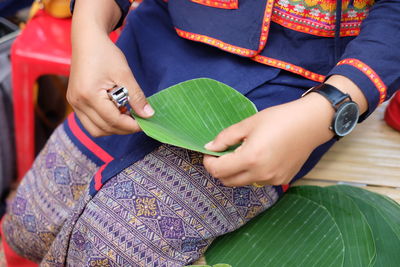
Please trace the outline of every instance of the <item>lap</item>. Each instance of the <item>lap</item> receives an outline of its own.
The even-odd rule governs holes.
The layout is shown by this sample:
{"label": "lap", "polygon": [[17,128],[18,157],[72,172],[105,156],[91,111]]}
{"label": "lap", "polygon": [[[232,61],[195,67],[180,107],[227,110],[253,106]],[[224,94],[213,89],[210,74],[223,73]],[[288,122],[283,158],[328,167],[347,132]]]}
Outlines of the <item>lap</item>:
{"label": "lap", "polygon": [[84,211],[77,221],[71,235],[67,261],[73,265],[89,265],[98,262],[106,262],[111,265],[138,266],[156,266],[164,263],[168,266],[180,266],[185,265],[200,257],[215,237],[236,229],[260,212],[272,205],[279,198],[272,187],[257,188],[252,186],[233,188],[226,187],[207,173],[202,165],[202,156],[198,153],[174,147],[163,145],[110,180],[94,197],[86,206]]}
{"label": "lap", "polygon": [[251,186],[236,188],[225,187],[207,173],[202,165],[202,156],[198,153],[174,147],[163,145],[110,180],[87,204],[72,228],[66,261],[73,265],[89,265],[101,262],[111,265],[138,266],[155,266],[165,264],[169,266],[180,266],[185,265],[200,257],[215,237],[236,229],[253,217],[275,203],[278,197],[273,187],[256,188]]}
{"label": "lap", "polygon": [[169,266],[179,266],[189,263],[199,257],[215,237],[234,230],[273,204],[279,197],[272,187],[257,188],[252,186],[233,188],[226,187],[207,173],[202,164],[202,154],[175,147],[164,145],[133,164],[108,181],[98,193],[92,197],[88,194],[88,185],[98,168],[74,146],[60,126],[56,131],[36,160],[33,167],[25,177],[9,207],[3,226],[7,242],[19,254],[37,262],[41,261],[66,263],[74,265],[87,265],[105,261],[111,264],[129,266],[146,265],[167,260]]}

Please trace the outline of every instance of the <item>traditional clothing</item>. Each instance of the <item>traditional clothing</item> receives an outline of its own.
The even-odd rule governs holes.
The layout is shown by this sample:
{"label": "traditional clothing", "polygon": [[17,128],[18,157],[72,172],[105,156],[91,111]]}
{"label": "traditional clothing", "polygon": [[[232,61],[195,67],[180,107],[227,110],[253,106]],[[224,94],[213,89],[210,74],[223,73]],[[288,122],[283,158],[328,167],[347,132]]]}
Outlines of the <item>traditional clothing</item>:
{"label": "traditional clothing", "polygon": [[[249,186],[233,188],[226,187],[207,173],[201,164],[201,154],[161,144],[141,133],[124,136],[91,137],[73,113],[64,124],[55,132],[23,181],[3,223],[5,240],[11,249],[21,255],[45,266],[52,265],[167,266],[180,266],[188,264],[200,256],[215,237],[236,229],[260,212],[271,206],[285,190],[280,186],[267,186],[260,188]],[[400,1],[379,1],[374,5],[368,1],[343,2],[343,12],[335,13],[335,1],[316,1],[228,0],[208,1],[194,0],[146,0],[138,9],[130,13],[118,44],[124,53],[137,81],[147,96],[180,82],[193,78],[208,77],[228,84],[251,99],[259,110],[298,99],[304,91],[324,80],[326,75],[337,74],[349,77],[362,89],[368,101],[369,109],[361,119],[366,117],[398,88],[400,81],[400,56],[398,52]],[[312,168],[335,141],[331,140],[316,149],[293,180],[302,177]],[[341,30],[334,27],[336,16],[344,18]],[[118,0],[124,14],[129,1]],[[335,38],[339,33],[347,37]]]}

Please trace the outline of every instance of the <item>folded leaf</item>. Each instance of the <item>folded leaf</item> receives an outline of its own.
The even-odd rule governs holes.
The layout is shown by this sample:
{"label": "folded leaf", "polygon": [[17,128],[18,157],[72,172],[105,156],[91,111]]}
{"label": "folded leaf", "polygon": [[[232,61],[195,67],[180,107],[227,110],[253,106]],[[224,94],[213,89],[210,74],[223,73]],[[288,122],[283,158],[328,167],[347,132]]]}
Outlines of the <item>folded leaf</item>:
{"label": "folded leaf", "polygon": [[142,118],[132,113],[145,134],[161,142],[212,155],[221,155],[231,152],[234,148],[224,152],[212,152],[205,149],[204,145],[214,139],[219,132],[228,127],[256,113],[257,110],[254,104],[244,96],[229,86],[215,80],[204,78],[200,78],[183,82],[168,88],[153,95],[147,99],[155,111],[155,115],[147,119]]}

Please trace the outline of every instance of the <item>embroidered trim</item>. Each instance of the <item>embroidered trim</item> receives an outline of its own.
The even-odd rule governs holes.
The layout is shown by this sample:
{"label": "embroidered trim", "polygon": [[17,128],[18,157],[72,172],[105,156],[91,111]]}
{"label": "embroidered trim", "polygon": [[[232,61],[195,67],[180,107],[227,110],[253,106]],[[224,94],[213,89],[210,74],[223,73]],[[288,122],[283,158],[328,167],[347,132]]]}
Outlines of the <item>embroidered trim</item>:
{"label": "embroidered trim", "polygon": [[344,59],[337,63],[338,67],[339,65],[343,65],[345,64],[350,65],[356,68],[365,74],[371,81],[375,86],[379,92],[380,95],[379,104],[383,103],[385,101],[387,93],[387,87],[374,70],[364,63],[357,59],[349,58],[348,59]]}
{"label": "embroidered trim", "polygon": [[[272,17],[272,21],[293,30],[324,37],[333,37],[335,33],[335,28],[336,16],[335,12],[336,8],[336,0],[324,0],[320,1],[314,0],[277,0],[274,4],[274,8]],[[355,36],[359,34],[361,22],[367,17],[370,7],[374,4],[374,0],[356,0],[352,1],[348,0],[342,0],[342,7],[341,30],[341,36]]]}
{"label": "embroidered trim", "polygon": [[260,63],[278,68],[297,74],[302,76],[308,79],[319,82],[323,82],[325,78],[325,76],[307,70],[303,68],[286,62],[271,58],[259,55],[254,56],[256,57],[250,58],[253,60]]}
{"label": "embroidered trim", "polygon": [[[284,27],[297,31],[318,36],[327,37],[334,37],[335,35],[334,25],[325,25],[318,23],[313,22],[309,20],[303,20],[290,16],[288,16],[281,11],[275,9],[272,16],[272,21]],[[361,22],[357,22],[355,23],[342,23],[340,34],[342,37],[347,36],[357,36],[360,31],[359,25],[360,27]]]}
{"label": "embroidered trim", "polygon": [[228,44],[217,39],[212,38],[207,36],[193,33],[184,31],[177,28],[175,28],[176,31],[180,37],[194,41],[205,43],[219,48],[222,50],[235,54],[246,57],[252,57],[256,55],[257,51],[252,50],[232,45]]}
{"label": "embroidered trim", "polygon": [[265,8],[263,20],[261,33],[259,46],[258,51],[259,53],[264,48],[267,42],[270,25],[273,8],[274,0],[268,0],[266,4],[266,8]]}
{"label": "embroidered trim", "polygon": [[238,0],[191,0],[191,1],[199,4],[208,6],[212,7],[228,9],[238,9]]}
{"label": "embroidered trim", "polygon": [[298,74],[308,79],[320,82],[324,81],[325,76],[307,70],[298,66],[282,61],[259,55],[256,54],[259,52],[252,50],[243,48],[225,43],[219,40],[203,35],[188,32],[175,28],[175,29],[179,36],[194,41],[200,42],[220,48],[222,50],[242,56],[248,57],[257,62],[267,65],[282,69]]}

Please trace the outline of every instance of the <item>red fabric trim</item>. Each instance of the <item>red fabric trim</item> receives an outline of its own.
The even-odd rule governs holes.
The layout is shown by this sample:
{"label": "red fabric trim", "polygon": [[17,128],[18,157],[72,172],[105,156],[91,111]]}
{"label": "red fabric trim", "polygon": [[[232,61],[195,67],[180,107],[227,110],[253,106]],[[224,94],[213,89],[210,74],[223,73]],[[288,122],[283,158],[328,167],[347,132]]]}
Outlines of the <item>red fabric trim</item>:
{"label": "red fabric trim", "polygon": [[238,0],[190,0],[193,2],[204,5],[212,7],[227,9],[238,9]]}
{"label": "red fabric trim", "polygon": [[81,130],[76,121],[74,114],[72,114],[68,116],[68,124],[72,132],[81,143],[89,150],[104,162],[107,163],[113,160],[114,158],[94,142]]}
{"label": "red fabric trim", "polygon": [[68,118],[68,124],[72,132],[81,143],[90,151],[104,162],[105,164],[101,166],[94,176],[95,189],[98,191],[102,186],[102,171],[105,169],[109,162],[111,162],[114,158],[94,142],[81,130],[76,121],[74,114],[70,114]]}
{"label": "red fabric trim", "polygon": [[284,184],[286,185],[282,185],[282,189],[284,193],[285,192],[289,189],[290,185],[288,184]]}
{"label": "red fabric trim", "polygon": [[217,39],[206,36],[185,31],[175,28],[176,31],[180,37],[194,41],[201,42],[209,45],[214,46],[228,52],[242,56],[251,58],[253,60],[263,64],[286,70],[300,75],[308,79],[313,80],[319,82],[324,82],[325,76],[307,70],[298,66],[282,61],[259,55],[257,51],[252,50],[231,45],[223,42]]}
{"label": "red fabric trim", "polygon": [[267,42],[270,25],[272,12],[273,8],[274,0],[268,0],[265,8],[263,20],[262,27],[258,52],[261,52],[264,48]]}
{"label": "red fabric trim", "polygon": [[232,45],[228,44],[217,39],[212,38],[207,36],[193,33],[181,30],[177,28],[175,28],[176,31],[180,37],[194,41],[199,42],[206,43],[206,44],[214,46],[221,49],[222,50],[235,54],[246,57],[251,57],[257,54],[257,51],[252,50]]}
{"label": "red fabric trim", "polygon": [[3,220],[4,222],[4,217],[3,217],[0,223],[0,231],[2,238],[1,242],[2,242],[3,249],[7,264],[7,267],[35,267],[39,266],[38,264],[27,259],[19,255],[15,252],[10,247],[5,240],[2,228]]}
{"label": "red fabric trim", "polygon": [[97,192],[98,191],[99,191],[103,185],[102,182],[102,173],[103,171],[107,166],[109,162],[106,163],[99,168],[99,169],[96,173],[94,177],[94,186]]}
{"label": "red fabric trim", "polygon": [[259,55],[257,55],[251,59],[253,59],[253,60],[263,64],[267,65],[286,70],[291,72],[302,76],[308,79],[313,80],[319,82],[323,82],[325,78],[325,76],[307,70],[301,67],[282,61],[267,57]]}
{"label": "red fabric trim", "polygon": [[343,65],[345,64],[350,65],[356,68],[365,74],[371,81],[374,84],[378,91],[380,96],[379,103],[380,104],[384,102],[386,98],[387,92],[387,87],[374,70],[368,66],[368,65],[357,59],[351,58],[347,58],[349,59],[344,59],[337,63],[337,65]]}

